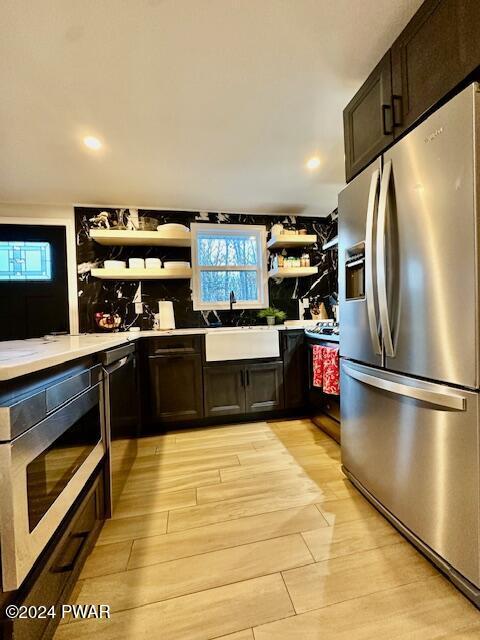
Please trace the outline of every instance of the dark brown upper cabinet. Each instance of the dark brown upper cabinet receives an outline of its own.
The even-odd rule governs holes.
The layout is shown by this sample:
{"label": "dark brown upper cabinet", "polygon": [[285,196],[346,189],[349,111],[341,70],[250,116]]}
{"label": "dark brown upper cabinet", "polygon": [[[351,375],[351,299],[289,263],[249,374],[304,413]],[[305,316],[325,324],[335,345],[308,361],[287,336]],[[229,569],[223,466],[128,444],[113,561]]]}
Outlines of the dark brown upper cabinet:
{"label": "dark brown upper cabinet", "polygon": [[396,41],[392,48],[392,80],[395,133],[396,137],[412,126],[419,117],[438,103],[468,76],[480,62],[479,56],[480,50],[478,34],[480,11],[480,3],[476,0],[428,0],[421,7]]}
{"label": "dark brown upper cabinet", "polygon": [[391,48],[363,85],[344,111],[344,126],[346,161],[346,178],[348,182],[385,150],[398,137],[412,128],[422,115],[430,112],[444,100],[471,81],[480,79],[480,0],[426,0],[404,29]]}
{"label": "dark brown upper cabinet", "polygon": [[391,98],[392,94],[391,65],[390,51],[383,58],[344,110],[343,114],[344,122],[345,150],[346,178],[348,182],[386,148],[393,141],[393,122]]}

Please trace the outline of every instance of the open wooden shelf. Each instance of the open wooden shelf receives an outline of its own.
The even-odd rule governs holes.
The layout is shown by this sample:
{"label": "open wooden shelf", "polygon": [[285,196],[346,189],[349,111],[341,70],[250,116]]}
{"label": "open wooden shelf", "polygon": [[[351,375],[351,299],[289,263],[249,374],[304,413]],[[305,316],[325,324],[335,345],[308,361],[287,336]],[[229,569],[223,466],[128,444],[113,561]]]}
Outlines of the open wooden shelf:
{"label": "open wooden shelf", "polygon": [[322,249],[324,250],[328,250],[338,246],[338,235],[335,237],[323,244]]}
{"label": "open wooden shelf", "polygon": [[110,280],[145,280],[168,279],[190,279],[192,276],[192,268],[170,269],[131,269],[127,268],[123,269],[113,269],[97,268],[91,270],[91,275],[96,278]]}
{"label": "open wooden shelf", "polygon": [[280,234],[272,237],[267,243],[267,247],[268,249],[301,247],[311,245],[317,242],[317,235],[298,235]]}
{"label": "open wooden shelf", "polygon": [[186,231],[176,231],[167,235],[160,231],[140,231],[122,230],[100,229],[90,229],[90,237],[98,243],[102,245],[115,246],[162,246],[185,247],[191,246],[191,233]]}
{"label": "open wooden shelf", "polygon": [[304,277],[312,275],[318,273],[318,267],[313,266],[311,267],[295,267],[279,268],[270,270],[268,274],[270,278],[293,278]]}

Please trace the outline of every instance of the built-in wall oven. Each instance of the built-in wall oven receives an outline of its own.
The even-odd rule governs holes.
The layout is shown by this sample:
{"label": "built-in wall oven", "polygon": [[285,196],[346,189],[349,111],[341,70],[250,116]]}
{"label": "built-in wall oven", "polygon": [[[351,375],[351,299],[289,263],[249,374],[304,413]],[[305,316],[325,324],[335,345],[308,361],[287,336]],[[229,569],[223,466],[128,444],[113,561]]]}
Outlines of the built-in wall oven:
{"label": "built-in wall oven", "polygon": [[49,380],[48,384],[27,390],[19,388],[19,396],[12,392],[0,402],[0,511],[1,535],[2,585],[4,592],[18,588],[51,538],[104,455],[105,431],[102,404],[102,367],[96,366],[81,370],[73,370],[57,379]]}

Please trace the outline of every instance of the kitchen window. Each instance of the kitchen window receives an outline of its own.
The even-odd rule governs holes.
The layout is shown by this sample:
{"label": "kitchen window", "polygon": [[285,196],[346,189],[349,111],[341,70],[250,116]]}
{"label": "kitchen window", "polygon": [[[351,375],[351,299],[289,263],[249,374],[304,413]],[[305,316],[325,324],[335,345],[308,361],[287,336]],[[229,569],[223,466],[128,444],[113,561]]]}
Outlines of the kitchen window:
{"label": "kitchen window", "polygon": [[193,310],[201,310],[230,309],[230,293],[233,292],[235,296],[234,309],[262,308],[268,305],[268,294],[266,260],[266,230],[265,226],[245,225],[191,224],[192,235],[193,297]]}

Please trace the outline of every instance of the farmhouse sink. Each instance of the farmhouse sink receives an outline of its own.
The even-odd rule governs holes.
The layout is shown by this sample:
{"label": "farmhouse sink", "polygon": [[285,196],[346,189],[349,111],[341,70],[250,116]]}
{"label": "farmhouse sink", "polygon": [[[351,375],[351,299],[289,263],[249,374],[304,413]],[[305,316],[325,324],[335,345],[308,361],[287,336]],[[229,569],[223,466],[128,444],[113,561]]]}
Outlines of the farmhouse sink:
{"label": "farmhouse sink", "polygon": [[208,331],[205,337],[206,351],[206,361],[221,361],[277,357],[279,356],[279,335],[277,330],[273,329],[246,329],[230,328],[226,330],[213,329]]}

